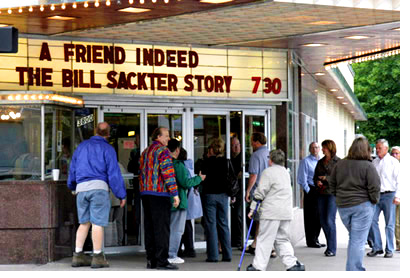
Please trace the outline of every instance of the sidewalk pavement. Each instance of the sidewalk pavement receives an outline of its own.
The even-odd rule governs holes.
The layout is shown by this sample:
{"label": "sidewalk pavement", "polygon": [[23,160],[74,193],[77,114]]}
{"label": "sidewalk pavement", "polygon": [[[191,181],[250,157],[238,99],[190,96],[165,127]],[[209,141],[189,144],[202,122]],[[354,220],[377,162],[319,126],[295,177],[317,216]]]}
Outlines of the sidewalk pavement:
{"label": "sidewalk pavement", "polygon": [[[146,269],[146,260],[144,251],[139,253],[121,254],[108,254],[106,256],[110,264],[109,268],[100,269],[94,270],[89,267],[71,268],[71,257],[43,265],[30,265],[26,264],[20,265],[0,265],[0,271],[150,271],[159,272],[156,270]],[[299,261],[305,264],[306,271],[344,271],[346,262],[348,237],[348,233],[337,214],[337,221],[336,219],[338,246],[336,257],[325,257],[323,253],[326,248],[307,248],[303,239],[294,246],[295,254]],[[198,249],[196,258],[185,258],[185,264],[179,264],[179,271],[236,271],[241,257],[241,250],[233,249],[232,262],[227,262],[209,263],[205,262],[206,256],[205,249]],[[364,265],[367,271],[400,271],[400,252],[395,252],[393,258],[384,258],[382,254],[372,258],[364,256]],[[278,257],[269,261],[268,271],[285,271],[284,266]],[[253,255],[245,254],[241,268],[241,271],[245,271],[247,266],[252,263]],[[381,234],[384,234],[384,223],[381,216],[380,225]],[[327,243],[322,231],[319,240],[322,243]],[[371,250],[366,244],[366,253]],[[385,242],[383,237],[383,244]]]}

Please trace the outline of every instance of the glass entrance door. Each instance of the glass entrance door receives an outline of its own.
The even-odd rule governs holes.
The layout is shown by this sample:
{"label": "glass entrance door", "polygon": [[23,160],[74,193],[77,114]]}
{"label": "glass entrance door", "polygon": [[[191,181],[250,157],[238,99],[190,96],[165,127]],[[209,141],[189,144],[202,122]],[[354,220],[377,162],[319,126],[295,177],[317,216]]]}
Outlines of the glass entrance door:
{"label": "glass entrance door", "polygon": [[111,208],[108,227],[104,230],[104,247],[117,247],[142,245],[141,209],[138,180],[139,171],[140,137],[142,128],[141,121],[141,117],[142,113],[135,110],[127,112],[122,109],[105,109],[103,112],[103,120],[110,124],[111,130],[109,141],[116,151],[119,165],[124,179],[127,193],[127,202],[124,208],[119,208],[119,200],[110,192]]}
{"label": "glass entrance door", "polygon": [[[269,120],[270,115],[268,111],[260,110],[243,110],[241,111],[231,111],[230,116],[231,152],[231,160],[237,173],[242,185],[241,191],[236,195],[236,200],[231,206],[231,239],[233,247],[238,247],[243,246],[249,223],[247,215],[249,204],[246,203],[244,199],[249,177],[248,168],[250,156],[253,152],[250,139],[253,132],[261,132],[269,139]],[[270,143],[268,139],[267,147],[270,149]]]}
{"label": "glass entrance door", "polygon": [[[207,155],[210,142],[215,138],[221,138],[226,144],[225,153],[229,158],[229,144],[230,146],[229,137],[229,113],[225,112],[195,111],[193,114],[193,141],[192,143],[194,166],[196,174],[198,174],[200,168],[200,164]],[[194,241],[202,247],[200,244],[205,242],[204,226],[203,217],[194,220]]]}

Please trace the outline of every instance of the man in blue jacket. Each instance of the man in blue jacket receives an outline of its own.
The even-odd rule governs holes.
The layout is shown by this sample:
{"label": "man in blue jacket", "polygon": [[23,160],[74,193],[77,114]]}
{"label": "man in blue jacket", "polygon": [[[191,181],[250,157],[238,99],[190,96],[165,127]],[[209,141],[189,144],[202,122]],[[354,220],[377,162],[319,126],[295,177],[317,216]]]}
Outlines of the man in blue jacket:
{"label": "man in blue jacket", "polygon": [[[110,206],[109,187],[117,198],[121,200],[120,206],[124,207],[126,200],[126,190],[119,166],[118,165],[116,152],[107,140],[110,134],[110,126],[105,121],[97,124],[96,135],[85,141],[80,144],[75,151],[71,162],[68,180],[68,185],[69,189],[76,192],[77,196],[77,207],[78,217],[80,225],[77,231],[76,238],[76,249],[73,255],[72,267],[87,266],[94,268],[109,267],[102,250],[104,227],[108,225]],[[91,225],[92,225],[92,231],[93,253],[92,260],[84,254],[83,249],[84,243]]]}

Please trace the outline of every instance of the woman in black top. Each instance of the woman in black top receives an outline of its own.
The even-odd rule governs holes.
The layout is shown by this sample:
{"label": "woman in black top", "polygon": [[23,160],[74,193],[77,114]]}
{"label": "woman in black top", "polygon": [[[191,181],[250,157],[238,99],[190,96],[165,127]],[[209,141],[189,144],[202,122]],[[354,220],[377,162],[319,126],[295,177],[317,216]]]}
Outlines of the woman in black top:
{"label": "woman in black top", "polygon": [[322,151],[325,156],[319,160],[315,169],[314,177],[313,179],[319,194],[318,195],[318,207],[320,222],[327,241],[327,248],[324,253],[328,258],[336,255],[337,244],[336,233],[336,226],[335,221],[337,208],[336,207],[335,197],[330,192],[328,184],[328,178],[331,174],[332,170],[340,158],[336,156],[336,146],[333,140],[326,140],[322,142]]}
{"label": "woman in black top", "polygon": [[202,183],[202,192],[204,200],[204,213],[207,248],[207,262],[218,262],[219,251],[218,250],[218,237],[221,244],[222,250],[222,261],[231,261],[232,255],[228,218],[228,205],[229,199],[227,193],[226,195],[227,189],[226,179],[227,173],[227,162],[224,156],[224,141],[218,138],[211,141],[209,156],[204,162],[203,168],[203,172],[206,176],[205,180]]}

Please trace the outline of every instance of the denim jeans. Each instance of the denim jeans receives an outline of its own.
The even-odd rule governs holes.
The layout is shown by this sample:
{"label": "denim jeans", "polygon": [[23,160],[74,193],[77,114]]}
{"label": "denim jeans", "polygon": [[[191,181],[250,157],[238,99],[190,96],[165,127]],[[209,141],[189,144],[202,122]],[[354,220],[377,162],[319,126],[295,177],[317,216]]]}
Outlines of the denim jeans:
{"label": "denim jeans", "polygon": [[385,229],[386,239],[386,245],[385,252],[393,253],[394,247],[394,240],[395,224],[396,206],[393,202],[395,195],[395,191],[390,193],[385,193],[380,195],[380,200],[378,204],[376,204],[375,211],[370,231],[370,237],[373,242],[373,249],[371,250],[378,251],[383,250],[382,241],[378,223],[381,211],[383,211],[384,216],[386,225]]}
{"label": "denim jeans", "polygon": [[218,238],[220,242],[222,249],[222,255],[223,259],[232,259],[232,253],[228,220],[228,196],[223,193],[221,194],[205,194],[204,196],[205,202],[204,209],[205,227],[206,231],[207,253],[207,259],[212,260],[218,260],[219,255],[218,246]]}
{"label": "denim jeans", "polygon": [[175,258],[177,257],[177,253],[179,248],[182,236],[184,232],[187,212],[186,210],[177,210],[175,211],[171,211],[170,228],[170,230],[169,253],[168,251],[169,258]]}
{"label": "denim jeans", "polygon": [[336,254],[337,245],[336,230],[336,225],[335,221],[337,209],[336,204],[335,197],[334,195],[330,195],[318,194],[318,207],[320,223],[325,234],[327,242],[327,250],[335,254]]}
{"label": "denim jeans", "polygon": [[338,208],[341,219],[343,223],[347,229],[349,233],[349,240],[348,245],[347,256],[346,271],[366,271],[362,263],[365,251],[365,245],[371,224],[374,213],[375,206],[368,201],[358,205],[350,207],[342,208]]}

